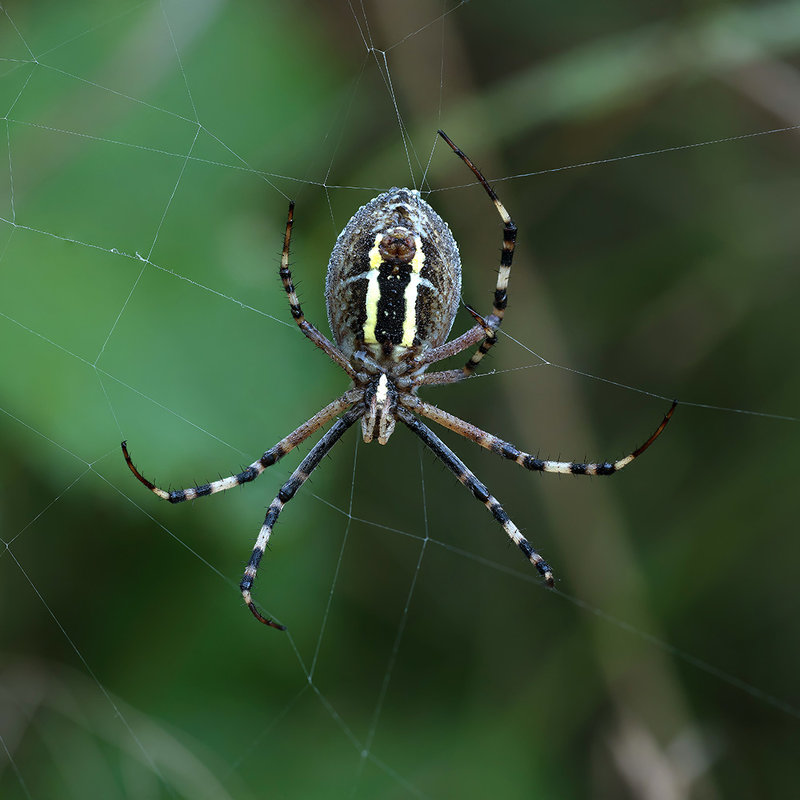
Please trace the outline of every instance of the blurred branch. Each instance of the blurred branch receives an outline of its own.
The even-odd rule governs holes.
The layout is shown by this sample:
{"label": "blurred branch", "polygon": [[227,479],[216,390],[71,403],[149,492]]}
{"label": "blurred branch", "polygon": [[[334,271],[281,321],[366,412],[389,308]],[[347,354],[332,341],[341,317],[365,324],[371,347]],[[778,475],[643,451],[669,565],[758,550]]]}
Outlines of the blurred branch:
{"label": "blurred branch", "polygon": [[724,73],[722,79],[746,96],[753,102],[764,108],[789,125],[799,124],[800,120],[800,72],[788,63],[768,58],[754,62],[742,68]]}
{"label": "blurred branch", "polygon": [[739,68],[767,54],[777,55],[795,50],[800,43],[797,2],[791,1],[749,8],[723,9],[679,25],[657,24],[575,48],[471,96],[443,118],[444,125],[451,130],[473,130],[477,119],[483,119],[492,113],[489,109],[504,109],[503,124],[493,133],[499,142],[513,140],[523,131],[550,123],[589,117],[624,107],[676,80],[720,73]]}
{"label": "blurred branch", "polygon": [[[463,47],[452,45],[460,66],[454,75],[448,75],[448,104],[437,126],[452,132],[469,131],[473,140],[485,137],[501,145],[548,124],[571,122],[617,112],[645,100],[672,82],[705,77],[720,78],[730,71],[739,75],[748,64],[795,51],[800,45],[797,0],[763,6],[717,9],[691,19],[648,25],[627,33],[596,40],[537,62],[531,67],[502,79],[478,93],[465,88],[460,98],[455,94],[464,84]],[[368,161],[362,159],[360,182],[365,183],[396,157],[397,141],[394,137]],[[435,127],[426,115],[421,122],[406,119],[412,143],[434,142]],[[401,80],[406,66],[391,52],[387,55],[393,75]],[[429,173],[439,175],[450,169],[449,160],[433,160]],[[406,91],[405,101],[412,104],[411,92]],[[498,111],[502,110],[502,124],[497,124]],[[405,85],[417,85],[412,76]],[[418,75],[413,64],[406,67]],[[462,146],[469,148],[469,139]]]}

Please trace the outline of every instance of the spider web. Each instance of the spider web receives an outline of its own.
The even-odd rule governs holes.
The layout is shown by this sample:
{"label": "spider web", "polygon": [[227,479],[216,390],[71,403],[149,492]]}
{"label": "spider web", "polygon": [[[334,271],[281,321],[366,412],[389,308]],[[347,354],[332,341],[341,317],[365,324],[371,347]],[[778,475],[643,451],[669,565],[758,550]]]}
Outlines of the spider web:
{"label": "spider web", "polygon": [[[147,2],[2,5],[0,70],[8,162],[0,192],[0,431],[3,453],[0,566],[4,596],[0,765],[3,797],[316,797],[563,796],[708,797],[787,793],[798,724],[793,458],[796,449],[797,237],[793,217],[798,124],[796,3],[744,6],[673,18],[619,6],[546,11],[509,3],[501,18],[481,3],[355,3],[304,5]],[[284,512],[255,587],[259,603],[290,628],[285,635],[259,628],[242,608],[237,586],[266,505],[299,460],[295,453],[245,489],[172,509],[134,483],[118,451],[123,437],[147,476],[181,487],[238,470],[343,390],[343,375],[305,341],[291,321],[276,270],[288,197],[297,200],[292,259],[305,313],[324,329],[324,270],[334,238],[355,209],[378,191],[404,183],[423,189],[452,227],[464,258],[464,301],[488,308],[501,238],[496,213],[462,164],[434,142],[441,126],[480,164],[521,226],[507,321],[480,378],[429,392],[428,399],[545,457],[614,458],[644,440],[675,395],[682,401],[668,432],[647,456],[612,482],[531,476],[445,435],[557,570],[558,591],[547,592],[478,503],[401,430],[386,448],[363,446],[349,433]]]}

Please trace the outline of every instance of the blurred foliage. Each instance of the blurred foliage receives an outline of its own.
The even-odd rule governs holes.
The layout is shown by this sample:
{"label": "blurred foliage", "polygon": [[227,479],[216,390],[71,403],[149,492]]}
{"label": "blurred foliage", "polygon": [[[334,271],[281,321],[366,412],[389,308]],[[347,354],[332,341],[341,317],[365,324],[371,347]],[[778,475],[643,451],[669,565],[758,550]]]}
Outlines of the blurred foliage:
{"label": "blurred foliage", "polygon": [[[800,124],[799,3],[526,3],[479,3],[363,3],[10,1],[0,15],[0,96],[7,133],[8,168],[0,171],[0,570],[0,797],[140,798],[531,797],[739,798],[788,795],[796,785],[800,663],[794,470],[798,448],[798,325],[797,131],[747,136]],[[428,391],[428,399],[544,457],[615,458],[646,438],[674,395],[684,402],[658,446],[613,482],[534,476],[446,435],[557,570],[558,592],[546,592],[486,512],[401,429],[385,449],[348,434],[282,516],[255,590],[265,609],[290,626],[287,635],[260,628],[242,607],[237,585],[267,503],[300,459],[294,453],[245,489],[173,509],[135,484],[118,451],[122,437],[147,476],[177,487],[235,472],[345,389],[345,379],[293,326],[276,272],[288,197],[297,200],[292,261],[306,315],[325,330],[324,273],[335,237],[356,208],[381,189],[414,182],[449,222],[463,251],[465,302],[488,309],[502,234],[496,214],[461,163],[434,141],[442,126],[490,177],[521,228],[504,334],[478,380]]]}

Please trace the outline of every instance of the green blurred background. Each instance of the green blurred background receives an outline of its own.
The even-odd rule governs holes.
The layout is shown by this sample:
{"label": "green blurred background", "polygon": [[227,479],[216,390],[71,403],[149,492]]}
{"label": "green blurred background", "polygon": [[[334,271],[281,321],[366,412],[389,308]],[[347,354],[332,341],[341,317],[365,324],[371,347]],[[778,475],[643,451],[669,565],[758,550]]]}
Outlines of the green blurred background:
{"label": "green blurred background", "polygon": [[[7,133],[8,167],[0,170],[0,564],[0,797],[13,798],[785,797],[797,790],[800,713],[797,564],[798,342],[798,132],[736,138],[800,124],[800,3],[756,3],[428,2],[55,2],[15,0],[0,15],[0,101]],[[385,449],[349,433],[282,516],[255,589],[259,603],[290,627],[287,635],[262,628],[244,610],[236,587],[267,505],[300,458],[295,453],[245,489],[180,507],[161,503],[132,479],[118,450],[124,437],[144,474],[176,488],[236,471],[344,390],[347,381],[293,326],[276,272],[288,197],[297,200],[292,262],[305,312],[325,331],[324,272],[335,237],[358,206],[391,185],[419,185],[441,126],[497,181],[495,187],[521,227],[505,333],[478,380],[427,391],[426,398],[544,457],[615,459],[645,439],[675,396],[686,402],[657,446],[613,481],[536,476],[446,435],[557,570],[558,590],[548,593],[483,508],[402,429]],[[501,237],[497,215],[462,163],[437,144],[424,187],[457,236],[464,261],[464,301],[489,307]]]}

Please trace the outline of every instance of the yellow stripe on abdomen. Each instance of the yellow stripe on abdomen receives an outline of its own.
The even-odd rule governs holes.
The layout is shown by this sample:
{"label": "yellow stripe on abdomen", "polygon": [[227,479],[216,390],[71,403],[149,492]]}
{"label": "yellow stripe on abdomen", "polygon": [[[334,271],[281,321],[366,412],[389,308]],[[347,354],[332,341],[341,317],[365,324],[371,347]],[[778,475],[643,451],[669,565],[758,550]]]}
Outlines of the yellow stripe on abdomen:
{"label": "yellow stripe on abdomen", "polygon": [[405,289],[404,295],[405,305],[405,315],[403,323],[403,332],[401,341],[401,345],[405,347],[409,347],[413,346],[417,331],[416,316],[416,304],[420,279],[418,272],[412,272],[409,277],[409,282]]}
{"label": "yellow stripe on abdomen", "polygon": [[422,248],[421,239],[418,235],[415,239],[416,252],[411,262],[412,270],[409,281],[404,293],[405,307],[405,315],[403,323],[403,333],[401,345],[405,347],[412,347],[417,333],[416,312],[416,306],[420,282],[420,276],[424,263],[425,258]]}
{"label": "yellow stripe on abdomen", "polygon": [[365,301],[366,318],[363,333],[365,344],[377,344],[376,334],[378,303],[380,299],[380,289],[378,281],[379,269],[382,259],[378,248],[384,235],[380,233],[376,236],[374,244],[368,253],[370,268],[366,275],[368,283]]}

